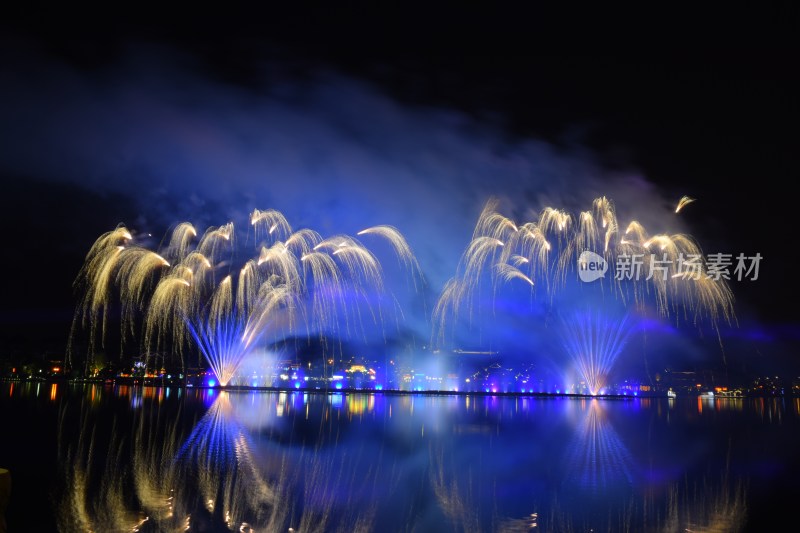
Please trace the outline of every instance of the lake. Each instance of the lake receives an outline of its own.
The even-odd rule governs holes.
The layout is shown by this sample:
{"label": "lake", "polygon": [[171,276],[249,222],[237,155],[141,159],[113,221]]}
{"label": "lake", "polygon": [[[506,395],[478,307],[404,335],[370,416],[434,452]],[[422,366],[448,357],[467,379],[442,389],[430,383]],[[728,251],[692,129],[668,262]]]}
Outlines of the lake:
{"label": "lake", "polygon": [[0,467],[12,471],[11,499],[6,514],[9,531],[553,531],[756,531],[779,519],[794,523],[800,459],[800,398],[676,398],[597,399],[520,396],[274,392],[41,383],[1,382],[0,396],[3,430],[0,439]]}

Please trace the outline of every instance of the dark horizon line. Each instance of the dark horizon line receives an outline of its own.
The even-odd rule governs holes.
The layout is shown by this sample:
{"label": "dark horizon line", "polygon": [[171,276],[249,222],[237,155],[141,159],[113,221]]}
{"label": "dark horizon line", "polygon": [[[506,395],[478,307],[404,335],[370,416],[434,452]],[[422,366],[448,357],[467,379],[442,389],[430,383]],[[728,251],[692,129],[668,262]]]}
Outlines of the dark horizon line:
{"label": "dark horizon line", "polygon": [[[722,394],[718,396],[715,391],[705,390],[693,392],[679,391],[679,396],[670,396],[667,391],[640,391],[635,394],[618,394],[604,393],[600,394],[506,391],[432,390],[377,389],[359,388],[306,388],[238,385],[195,385],[188,383],[157,383],[158,378],[126,378],[100,379],[51,377],[40,379],[28,379],[0,377],[0,382],[41,383],[79,385],[127,386],[149,388],[194,389],[236,393],[255,392],[262,392],[330,394],[353,394],[403,396],[436,396],[525,397],[555,399],[559,398],[616,400],[697,398],[720,399],[733,399],[779,397],[800,397],[800,393],[795,394],[791,387],[788,392],[779,394],[757,393],[743,389],[740,394]],[[707,396],[710,391],[713,395]]]}

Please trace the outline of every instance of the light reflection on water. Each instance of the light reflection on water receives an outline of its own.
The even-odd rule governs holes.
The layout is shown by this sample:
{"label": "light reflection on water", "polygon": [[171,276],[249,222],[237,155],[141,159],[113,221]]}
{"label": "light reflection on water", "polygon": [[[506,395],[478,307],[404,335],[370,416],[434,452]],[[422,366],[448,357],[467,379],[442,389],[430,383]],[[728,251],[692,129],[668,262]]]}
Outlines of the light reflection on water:
{"label": "light reflection on water", "polygon": [[[737,434],[745,424],[750,432],[791,422],[796,429],[800,404],[797,399],[721,399],[696,401],[659,399],[603,400],[481,396],[444,396],[285,392],[221,392],[217,390],[95,386],[77,389],[59,385],[48,389],[50,399],[60,401],[56,521],[62,531],[327,531],[397,531],[451,529],[458,531],[527,531],[534,525],[542,530],[730,531],[745,528],[750,478],[768,479],[763,462],[740,450]],[[38,395],[38,384],[21,383],[10,389],[7,396]]]}
{"label": "light reflection on water", "polygon": [[633,482],[633,458],[609,420],[600,400],[592,399],[587,407],[585,400],[580,403],[583,419],[579,423],[568,447],[567,460],[569,476],[569,485],[595,493],[619,484],[627,486]]}

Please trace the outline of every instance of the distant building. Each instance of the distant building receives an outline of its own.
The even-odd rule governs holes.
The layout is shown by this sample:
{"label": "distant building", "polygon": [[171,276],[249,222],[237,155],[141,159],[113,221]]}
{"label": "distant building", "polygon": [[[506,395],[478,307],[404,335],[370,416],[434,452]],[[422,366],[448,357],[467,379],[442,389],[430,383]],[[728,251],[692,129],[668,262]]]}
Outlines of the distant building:
{"label": "distant building", "polygon": [[703,392],[713,391],[717,385],[712,371],[677,371],[670,369],[665,369],[661,382],[663,386],[676,392],[686,394],[699,394]]}
{"label": "distant building", "polygon": [[777,376],[765,376],[754,379],[750,387],[750,393],[754,395],[777,396],[783,396],[786,392],[787,387],[782,379]]}

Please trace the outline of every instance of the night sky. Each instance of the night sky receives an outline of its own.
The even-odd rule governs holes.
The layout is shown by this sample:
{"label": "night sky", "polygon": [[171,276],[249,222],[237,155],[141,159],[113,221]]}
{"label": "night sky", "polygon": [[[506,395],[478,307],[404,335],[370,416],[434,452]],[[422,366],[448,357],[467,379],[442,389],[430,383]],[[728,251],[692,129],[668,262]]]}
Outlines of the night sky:
{"label": "night sky", "polygon": [[[0,302],[0,356],[63,355],[75,301],[71,285],[93,240],[121,222],[143,234],[164,235],[170,226],[186,219],[202,227],[244,220],[253,208],[281,210],[295,227],[312,227],[325,235],[354,232],[374,224],[391,224],[402,230],[420,260],[433,299],[453,272],[483,205],[491,195],[500,198],[502,211],[519,221],[548,205],[579,211],[589,207],[592,198],[604,194],[615,201],[621,219],[638,218],[666,231],[691,233],[706,251],[763,255],[759,281],[732,282],[740,325],[723,332],[730,363],[743,372],[800,371],[796,350],[800,336],[794,220],[797,202],[790,190],[800,176],[798,121],[798,8],[787,4],[753,10],[620,12],[550,12],[542,8],[492,10],[458,7],[382,12],[266,8],[250,10],[131,14],[65,12],[6,12],[0,27],[0,168],[5,281]],[[424,339],[425,318],[411,313],[408,327]],[[716,365],[720,354],[712,353],[677,363]],[[673,208],[683,194],[698,198],[677,217]]]}

